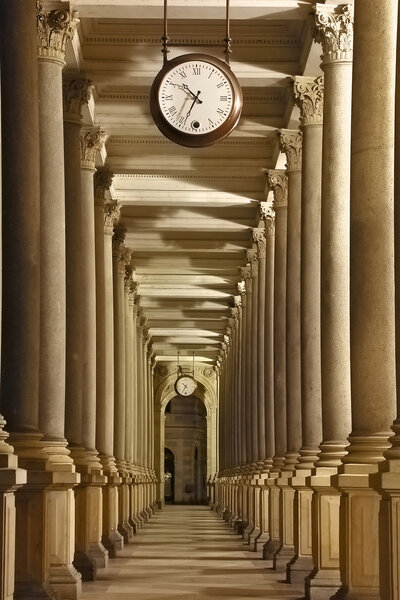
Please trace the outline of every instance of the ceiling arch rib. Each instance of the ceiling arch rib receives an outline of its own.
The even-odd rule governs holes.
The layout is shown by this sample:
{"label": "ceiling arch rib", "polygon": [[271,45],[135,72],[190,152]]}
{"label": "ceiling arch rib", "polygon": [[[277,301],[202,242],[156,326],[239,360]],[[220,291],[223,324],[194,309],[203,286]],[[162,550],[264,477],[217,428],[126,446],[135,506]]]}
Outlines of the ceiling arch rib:
{"label": "ceiling arch rib", "polygon": [[[67,71],[80,70],[96,84],[91,118],[106,130],[108,137],[106,144],[107,164],[115,173],[112,194],[122,203],[121,224],[127,229],[126,243],[133,251],[137,287],[158,362],[174,362],[179,350],[183,361],[192,359],[193,351],[197,361],[215,364],[223,342],[240,276],[239,268],[247,263],[246,251],[252,247],[252,229],[259,225],[259,203],[264,200],[265,168],[275,168],[280,153],[276,130],[290,126],[292,104],[289,80],[291,76],[303,73],[308,65],[311,42],[308,19],[312,1],[295,0],[231,0],[231,34],[233,38],[232,68],[238,78],[244,92],[244,109],[238,128],[227,138],[212,147],[200,149],[177,146],[163,137],[152,121],[149,108],[149,88],[162,63],[160,38],[162,34],[162,0],[73,0],[73,6],[81,14],[79,32],[67,57]],[[194,45],[171,49],[171,56],[199,50],[195,43],[216,44],[224,35],[224,0],[169,0],[169,28],[173,41]],[[204,48],[204,52],[220,56],[221,49],[216,46]]]}

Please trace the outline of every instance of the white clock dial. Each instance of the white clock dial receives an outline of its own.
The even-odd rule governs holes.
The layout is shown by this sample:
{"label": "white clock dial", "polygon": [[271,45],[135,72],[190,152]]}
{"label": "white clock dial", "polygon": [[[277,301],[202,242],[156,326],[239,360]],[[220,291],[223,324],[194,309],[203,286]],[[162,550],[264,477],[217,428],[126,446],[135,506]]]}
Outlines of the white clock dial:
{"label": "white clock dial", "polygon": [[188,396],[192,395],[195,390],[197,386],[196,381],[192,377],[186,376],[182,376],[176,381],[175,388],[178,394],[182,396]]}
{"label": "white clock dial", "polygon": [[213,64],[199,60],[191,60],[178,65],[171,69],[164,77],[159,88],[158,99],[161,111],[164,117],[173,127],[182,132],[196,135],[209,133],[220,127],[227,120],[233,107],[234,95],[231,85],[225,74]]}

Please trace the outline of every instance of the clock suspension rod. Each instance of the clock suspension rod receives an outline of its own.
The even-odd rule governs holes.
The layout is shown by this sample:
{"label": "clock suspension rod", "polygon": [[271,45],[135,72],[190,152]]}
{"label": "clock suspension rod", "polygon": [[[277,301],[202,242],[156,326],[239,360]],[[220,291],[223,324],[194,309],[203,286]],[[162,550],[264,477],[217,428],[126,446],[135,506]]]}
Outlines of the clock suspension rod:
{"label": "clock suspension rod", "polygon": [[226,35],[223,42],[192,43],[185,43],[171,42],[168,33],[168,0],[164,0],[164,27],[162,39],[163,44],[162,45],[163,63],[165,64],[168,59],[169,47],[224,47],[225,61],[229,66],[230,62],[230,55],[232,52],[231,43],[232,45],[232,39],[230,35],[230,0],[226,0]]}

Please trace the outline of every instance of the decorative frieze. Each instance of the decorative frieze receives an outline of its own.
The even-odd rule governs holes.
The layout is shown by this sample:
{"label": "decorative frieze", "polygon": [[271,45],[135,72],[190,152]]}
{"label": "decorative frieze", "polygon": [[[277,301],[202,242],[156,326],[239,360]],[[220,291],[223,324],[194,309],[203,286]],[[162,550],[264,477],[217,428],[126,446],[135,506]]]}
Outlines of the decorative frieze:
{"label": "decorative frieze", "polygon": [[297,130],[290,130],[282,129],[280,132],[280,149],[286,156],[287,162],[286,166],[288,171],[300,171],[302,164],[302,144],[303,136],[301,131]]}
{"label": "decorative frieze", "polygon": [[82,109],[84,105],[89,103],[94,85],[90,80],[82,79],[63,80],[63,98],[64,120],[79,124],[82,117]]}
{"label": "decorative frieze", "polygon": [[40,2],[37,2],[37,26],[38,48],[38,58],[60,62],[64,67],[65,63],[65,52],[66,42],[72,39],[79,23],[78,12],[72,10],[68,7],[60,9],[48,11],[44,10]]}
{"label": "decorative frieze", "polygon": [[293,80],[294,84],[293,88],[295,101],[300,110],[300,121],[303,126],[313,124],[321,124],[323,119],[323,106],[324,80],[323,75],[317,78],[296,76]]}
{"label": "decorative frieze", "polygon": [[351,62],[353,57],[353,40],[354,18],[354,6],[349,4],[336,6],[317,4],[315,8],[315,15],[314,38],[316,42],[321,44],[323,53],[321,57],[324,64],[339,61],[346,61]]}
{"label": "decorative frieze", "polygon": [[106,140],[106,132],[98,126],[94,127],[82,127],[80,133],[81,164],[81,168],[94,169],[95,165],[96,154],[102,150]]}
{"label": "decorative frieze", "polygon": [[274,208],[287,207],[288,189],[288,178],[285,171],[273,170],[269,170],[265,172],[267,179],[267,184],[269,188],[273,191],[274,197]]}

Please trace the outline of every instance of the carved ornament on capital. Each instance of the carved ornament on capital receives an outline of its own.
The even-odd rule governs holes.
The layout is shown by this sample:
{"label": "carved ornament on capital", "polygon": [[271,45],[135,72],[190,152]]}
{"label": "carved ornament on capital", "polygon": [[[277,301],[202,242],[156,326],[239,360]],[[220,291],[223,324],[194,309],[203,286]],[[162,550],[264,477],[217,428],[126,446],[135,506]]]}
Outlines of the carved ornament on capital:
{"label": "carved ornament on capital", "polygon": [[274,209],[288,206],[287,205],[288,197],[288,178],[285,171],[273,170],[269,170],[265,172],[267,179],[267,184],[270,189],[272,189],[274,196]]}
{"label": "carved ornament on capital", "polygon": [[314,40],[322,45],[322,57],[323,65],[338,61],[352,62],[353,56],[354,5],[346,4],[335,7],[322,4],[316,4],[315,11]]}
{"label": "carved ornament on capital", "polygon": [[113,227],[115,222],[119,220],[120,216],[121,207],[121,203],[116,200],[110,200],[103,203],[104,215],[104,230],[106,234],[111,235],[113,232]]}
{"label": "carved ornament on capital", "polygon": [[317,77],[318,78],[297,76],[293,78],[294,86],[293,88],[295,101],[300,110],[300,121],[302,126],[316,124],[322,124],[323,118],[323,106],[324,84],[324,80],[323,76]]}
{"label": "carved ornament on capital", "polygon": [[130,265],[132,259],[133,251],[132,249],[124,245],[121,245],[119,250],[118,261],[118,268],[119,272],[124,278],[124,283],[126,283],[126,273],[127,269]]}
{"label": "carved ornament on capital", "polygon": [[105,131],[97,126],[95,127],[82,127],[80,133],[81,166],[82,168],[95,169],[95,164],[96,154],[101,151],[104,146],[107,136]]}
{"label": "carved ornament on capital", "polygon": [[37,26],[38,48],[38,55],[39,59],[59,62],[63,67],[65,64],[65,52],[66,42],[72,39],[76,30],[79,20],[79,13],[67,7],[49,11],[44,10],[40,2],[37,1],[36,5],[37,9]]}
{"label": "carved ornament on capital", "polygon": [[114,228],[114,232],[112,240],[113,252],[113,256],[119,257],[121,246],[125,243],[127,229],[119,224],[117,224]]}
{"label": "carved ornament on capital", "polygon": [[286,166],[288,171],[300,171],[302,166],[302,147],[303,135],[301,131],[297,130],[288,130],[282,129],[280,132],[280,146],[281,150],[286,156],[287,162]]}
{"label": "carved ornament on capital", "polygon": [[106,193],[110,190],[114,176],[114,172],[106,166],[97,169],[94,176],[94,180],[95,198],[103,201],[106,197]]}
{"label": "carved ornament on capital", "polygon": [[94,85],[90,80],[82,79],[63,80],[63,98],[64,120],[68,122],[80,123],[82,115],[82,107],[89,102],[91,97],[92,91],[94,89]]}
{"label": "carved ornament on capital", "polygon": [[265,232],[264,228],[254,228],[253,231],[253,240],[257,247],[258,255],[259,258],[265,258],[266,254],[266,243]]}
{"label": "carved ornament on capital", "polygon": [[258,275],[258,256],[257,247],[253,246],[251,249],[247,250],[246,255],[247,253],[247,258],[250,268],[250,273],[252,278]]}

